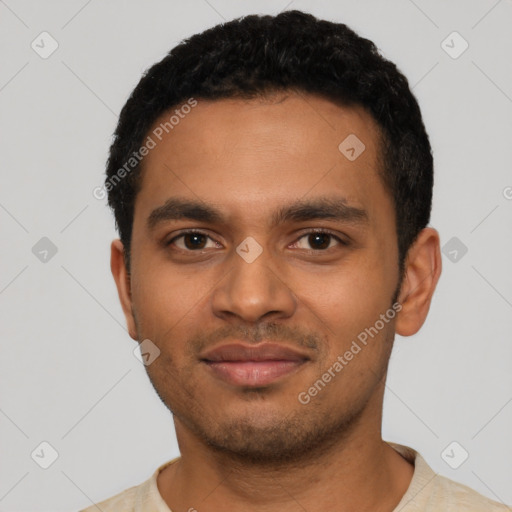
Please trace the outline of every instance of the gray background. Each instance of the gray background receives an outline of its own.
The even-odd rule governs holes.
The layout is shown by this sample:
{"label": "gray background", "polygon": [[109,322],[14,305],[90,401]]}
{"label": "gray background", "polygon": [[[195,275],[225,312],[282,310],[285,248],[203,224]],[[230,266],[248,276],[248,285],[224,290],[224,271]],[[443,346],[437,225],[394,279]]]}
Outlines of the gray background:
{"label": "gray background", "polygon": [[[383,438],[409,445],[420,451],[435,471],[466,484],[496,500],[512,503],[512,344],[510,340],[512,301],[512,182],[511,165],[512,105],[511,34],[512,4],[511,0],[437,1],[406,0],[345,2],[197,0],[188,1],[28,1],[0,0],[0,31],[2,62],[0,69],[1,147],[0,219],[2,228],[0,285],[1,337],[0,378],[0,511],[74,511],[147,479],[158,465],[178,454],[170,415],[153,391],[142,364],[132,354],[137,345],[128,337],[109,266],[109,243],[115,236],[113,219],[104,201],[93,198],[92,189],[102,184],[104,164],[117,115],[143,71],[183,38],[220,22],[248,13],[272,13],[294,8],[345,23],[372,40],[407,75],[421,106],[434,150],[436,166],[435,199],[431,224],[440,231],[443,246],[456,237],[444,250],[444,270],[426,326],[412,338],[396,338],[385,401]],[[47,30],[59,48],[44,60],[32,47],[49,52],[52,42],[40,33]],[[52,458],[44,440],[57,450],[59,456],[47,470],[39,466]],[[450,33],[457,31],[470,47],[458,57],[464,42]],[[470,457],[456,469],[449,466],[461,461],[465,449]],[[42,237],[50,239],[58,251],[53,254]],[[449,458],[440,454],[455,440],[458,444],[448,449]]]}

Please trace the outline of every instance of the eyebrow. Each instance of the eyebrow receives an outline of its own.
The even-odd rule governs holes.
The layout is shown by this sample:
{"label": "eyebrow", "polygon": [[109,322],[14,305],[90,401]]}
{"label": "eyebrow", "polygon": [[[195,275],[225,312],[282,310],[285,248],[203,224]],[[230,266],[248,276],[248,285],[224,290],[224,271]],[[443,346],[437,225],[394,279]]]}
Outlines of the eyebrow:
{"label": "eyebrow", "polygon": [[298,222],[319,219],[331,219],[350,223],[359,224],[368,223],[369,219],[367,211],[361,208],[348,204],[347,200],[343,198],[316,198],[308,201],[300,201],[280,208],[273,216],[273,225],[278,225],[292,221]]}
{"label": "eyebrow", "polygon": [[185,200],[177,198],[169,198],[162,206],[158,207],[151,212],[147,220],[147,225],[150,230],[154,229],[157,225],[166,221],[185,219],[208,222],[209,223],[221,223],[224,219],[222,214],[214,207],[198,201]]}
{"label": "eyebrow", "polygon": [[[289,222],[309,221],[319,219],[331,219],[354,224],[367,224],[369,220],[367,211],[361,208],[349,204],[345,198],[330,198],[324,197],[310,200],[301,200],[279,208],[272,216],[272,226],[277,226]],[[227,224],[226,219],[222,212],[212,205],[200,201],[188,200],[177,198],[169,198],[163,205],[158,207],[151,212],[147,220],[147,229],[152,230],[162,223],[168,221],[185,219],[212,223]]]}

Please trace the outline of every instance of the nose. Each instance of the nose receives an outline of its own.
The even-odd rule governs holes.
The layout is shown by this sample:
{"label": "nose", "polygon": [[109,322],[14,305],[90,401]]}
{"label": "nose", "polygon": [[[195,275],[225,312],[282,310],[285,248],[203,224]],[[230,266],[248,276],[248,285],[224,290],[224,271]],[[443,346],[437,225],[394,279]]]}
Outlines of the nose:
{"label": "nose", "polygon": [[229,260],[230,269],[225,278],[220,280],[212,295],[212,307],[215,315],[225,320],[235,319],[250,323],[255,323],[264,319],[268,321],[291,317],[295,312],[297,305],[296,298],[287,283],[279,276],[279,272],[265,250],[256,260],[249,262],[234,252]]}

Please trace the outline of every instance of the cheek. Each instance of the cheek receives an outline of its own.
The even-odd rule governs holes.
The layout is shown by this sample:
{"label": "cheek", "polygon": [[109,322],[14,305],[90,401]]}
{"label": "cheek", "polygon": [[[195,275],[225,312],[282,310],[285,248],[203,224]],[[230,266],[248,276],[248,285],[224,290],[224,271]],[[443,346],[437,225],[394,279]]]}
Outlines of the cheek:
{"label": "cheek", "polygon": [[[299,299],[305,306],[301,318],[311,318],[315,326],[327,336],[326,351],[319,362],[320,372],[324,372],[338,362],[338,368],[344,367],[340,374],[334,371],[338,377],[332,389],[340,389],[345,394],[349,388],[353,394],[358,388],[365,389],[373,383],[374,375],[380,375],[384,364],[387,360],[393,336],[393,321],[389,316],[386,323],[379,319],[390,307],[392,289],[383,277],[384,269],[374,262],[372,265],[363,265],[359,267],[349,265],[320,279],[304,275],[301,280],[302,286],[297,288]],[[342,361],[337,360],[341,355]]]}
{"label": "cheek", "polygon": [[356,256],[353,262],[348,261],[338,269],[315,274],[295,271],[292,286],[300,304],[304,306],[304,315],[312,316],[314,323],[319,323],[321,328],[330,336],[340,336],[343,340],[348,335],[353,335],[368,326],[373,324],[386,309],[390,306],[389,301],[391,297],[392,287],[383,276],[384,271],[378,264],[369,261],[365,262]]}
{"label": "cheek", "polygon": [[190,275],[170,266],[171,265],[154,262],[143,270],[140,266],[134,266],[132,282],[132,301],[140,334],[150,338],[160,339],[172,337],[178,340],[182,338],[175,336],[176,332],[204,306],[204,302],[208,300],[208,292],[211,288],[208,274],[197,272]]}

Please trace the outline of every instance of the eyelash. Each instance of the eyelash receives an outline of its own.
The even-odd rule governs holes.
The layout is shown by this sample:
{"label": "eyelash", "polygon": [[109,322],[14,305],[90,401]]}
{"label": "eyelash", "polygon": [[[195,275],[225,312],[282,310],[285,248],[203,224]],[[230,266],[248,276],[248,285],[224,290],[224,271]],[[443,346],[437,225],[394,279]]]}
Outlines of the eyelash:
{"label": "eyelash", "polygon": [[[300,240],[312,234],[323,234],[328,235],[335,239],[340,245],[344,246],[348,246],[350,244],[345,240],[344,240],[334,233],[327,229],[319,228],[315,228],[308,231],[304,232],[292,243],[296,244]],[[193,235],[195,234],[204,236],[217,243],[219,243],[214,240],[206,233],[199,230],[190,230],[180,233],[164,244],[167,246],[170,246],[177,240],[187,235]],[[325,252],[332,248],[325,249],[310,249],[307,251],[318,253]],[[196,252],[200,253],[201,249],[196,250],[184,249],[178,249],[187,252]]]}

